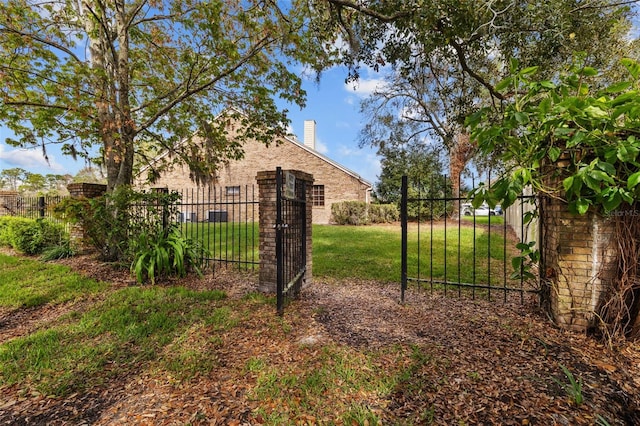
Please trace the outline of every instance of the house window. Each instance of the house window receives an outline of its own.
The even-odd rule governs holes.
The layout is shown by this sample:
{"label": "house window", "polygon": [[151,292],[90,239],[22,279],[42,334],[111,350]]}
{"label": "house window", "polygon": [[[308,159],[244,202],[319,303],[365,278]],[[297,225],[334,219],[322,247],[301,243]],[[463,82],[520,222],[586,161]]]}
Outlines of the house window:
{"label": "house window", "polygon": [[325,196],[324,185],[313,185],[313,190],[312,194],[313,202],[313,206],[324,206],[325,204]]}
{"label": "house window", "polygon": [[240,186],[226,186],[226,195],[229,196],[236,196],[240,195]]}

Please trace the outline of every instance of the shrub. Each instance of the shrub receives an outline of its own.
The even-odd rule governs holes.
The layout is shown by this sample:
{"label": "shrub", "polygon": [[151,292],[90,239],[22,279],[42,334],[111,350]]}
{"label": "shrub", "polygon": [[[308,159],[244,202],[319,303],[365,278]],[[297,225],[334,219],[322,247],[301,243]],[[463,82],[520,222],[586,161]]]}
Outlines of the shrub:
{"label": "shrub", "polygon": [[359,201],[344,201],[346,202],[335,203],[331,205],[332,217],[332,221],[339,225],[364,225],[372,223],[389,223],[399,220],[399,212],[397,206],[390,204],[369,204]]}
{"label": "shrub", "polygon": [[369,218],[371,223],[391,223],[399,220],[399,211],[396,205],[392,204],[370,204],[369,207]]}
{"label": "shrub", "polygon": [[49,247],[58,245],[66,239],[67,237],[63,226],[45,219],[31,219],[15,217],[5,217],[0,219],[0,243],[13,247],[16,250],[25,254],[32,255],[39,254]]}
{"label": "shrub", "polygon": [[331,207],[332,217],[333,222],[339,225],[364,225],[369,223],[367,203],[358,201],[344,201],[346,202],[333,203]]}
{"label": "shrub", "polygon": [[122,261],[128,263],[135,257],[134,243],[141,235],[155,235],[158,227],[166,226],[169,217],[176,217],[175,204],[179,195],[175,193],[170,194],[137,192],[128,187],[120,187],[111,193],[92,199],[75,199],[67,200],[58,206],[57,213],[72,222],[79,222],[83,224],[88,241],[98,252],[103,260],[110,261]]}

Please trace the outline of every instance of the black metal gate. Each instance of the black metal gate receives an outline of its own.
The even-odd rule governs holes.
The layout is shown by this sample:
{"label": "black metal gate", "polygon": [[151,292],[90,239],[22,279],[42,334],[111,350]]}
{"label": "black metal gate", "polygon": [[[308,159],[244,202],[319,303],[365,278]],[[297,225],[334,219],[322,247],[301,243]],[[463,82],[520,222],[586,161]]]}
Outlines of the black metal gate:
{"label": "black metal gate", "polygon": [[298,297],[305,278],[307,260],[306,255],[306,215],[307,209],[306,202],[306,182],[301,180],[296,181],[294,174],[283,172],[279,166],[276,171],[276,251],[277,273],[277,308],[278,314],[283,315],[285,303],[288,299]]}

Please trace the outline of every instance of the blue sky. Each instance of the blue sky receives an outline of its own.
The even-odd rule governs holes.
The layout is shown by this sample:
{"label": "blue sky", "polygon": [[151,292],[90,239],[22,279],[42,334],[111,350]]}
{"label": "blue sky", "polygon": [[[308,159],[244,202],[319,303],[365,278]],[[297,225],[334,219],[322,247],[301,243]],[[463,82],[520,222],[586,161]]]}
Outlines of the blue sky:
{"label": "blue sky", "polygon": [[[359,148],[357,141],[363,118],[359,113],[360,101],[372,91],[377,81],[374,74],[370,79],[365,75],[357,86],[345,83],[346,69],[342,67],[334,67],[323,74],[318,84],[312,76],[305,80],[304,87],[307,92],[307,106],[302,110],[296,106],[288,106],[293,132],[299,140],[303,140],[303,128],[304,120],[316,120],[316,149],[320,152],[358,174],[373,184],[380,172],[380,162],[372,148]],[[70,157],[64,156],[54,147],[48,148],[49,165],[45,159],[40,148],[30,149],[19,149],[6,144],[5,140],[10,134],[6,128],[0,127],[0,169],[20,167],[32,173],[49,174],[75,174],[87,164],[81,159],[75,161]]]}

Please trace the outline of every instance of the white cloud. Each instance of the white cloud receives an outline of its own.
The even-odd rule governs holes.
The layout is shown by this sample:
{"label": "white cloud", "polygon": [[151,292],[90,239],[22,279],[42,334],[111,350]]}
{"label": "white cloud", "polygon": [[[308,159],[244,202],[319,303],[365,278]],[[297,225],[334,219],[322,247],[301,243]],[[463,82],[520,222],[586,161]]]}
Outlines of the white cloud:
{"label": "white cloud", "polygon": [[32,149],[8,149],[6,145],[0,144],[0,158],[4,168],[6,164],[8,168],[19,168],[28,169],[32,171],[40,172],[42,169],[46,169],[43,173],[56,172],[63,172],[65,171],[64,167],[57,163],[54,157],[49,156],[49,163],[40,150]]}
{"label": "white cloud", "polygon": [[375,78],[367,79],[362,79],[362,78],[357,81],[345,83],[345,89],[353,93],[362,98],[367,97],[372,94],[375,90],[383,87],[386,83],[384,79]]}

